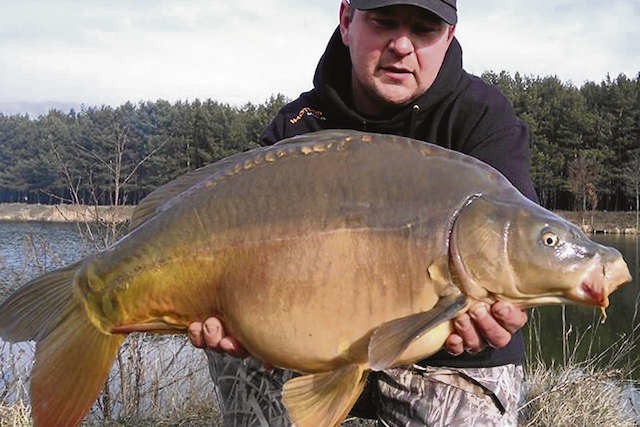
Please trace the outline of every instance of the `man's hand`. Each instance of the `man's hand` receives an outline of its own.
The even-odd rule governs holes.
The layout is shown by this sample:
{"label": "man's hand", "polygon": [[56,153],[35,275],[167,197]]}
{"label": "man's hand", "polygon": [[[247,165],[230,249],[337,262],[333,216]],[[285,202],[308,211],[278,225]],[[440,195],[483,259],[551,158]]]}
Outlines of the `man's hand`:
{"label": "man's hand", "polygon": [[[488,345],[495,348],[505,347],[511,339],[512,334],[524,326],[527,320],[527,315],[525,311],[506,302],[500,301],[495,303],[490,307],[485,304],[477,304],[469,313],[465,313],[457,317],[454,321],[455,332],[450,335],[445,343],[445,350],[454,355],[458,355],[466,351],[473,354],[482,350]],[[245,357],[249,354],[234,337],[227,336],[219,319],[212,317],[202,322],[195,322],[190,324],[188,334],[191,343],[197,348],[207,348],[237,357]]]}
{"label": "man's hand", "polygon": [[527,315],[525,311],[507,302],[499,301],[490,306],[480,303],[472,307],[470,311],[459,316],[454,321],[455,332],[450,335],[445,343],[445,348],[451,355],[458,355],[466,351],[472,354],[482,351],[488,345],[495,348],[505,347],[510,341],[512,334],[524,326],[527,320]]}
{"label": "man's hand", "polygon": [[248,356],[248,353],[234,337],[226,336],[222,325],[219,319],[212,317],[202,322],[194,322],[189,325],[188,334],[190,341],[195,347],[202,348],[207,348],[219,352],[228,354],[232,356],[243,358]]}

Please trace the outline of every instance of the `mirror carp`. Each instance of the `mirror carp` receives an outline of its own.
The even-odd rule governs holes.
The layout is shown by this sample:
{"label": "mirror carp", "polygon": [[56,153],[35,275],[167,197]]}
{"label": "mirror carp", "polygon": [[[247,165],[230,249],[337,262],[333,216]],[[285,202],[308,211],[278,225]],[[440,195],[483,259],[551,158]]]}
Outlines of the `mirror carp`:
{"label": "mirror carp", "polygon": [[339,426],[363,389],[368,371],[410,364],[439,351],[452,330],[452,319],[476,304],[507,300],[522,307],[570,303],[607,308],[611,292],[632,279],[620,252],[589,240],[578,227],[525,198],[497,170],[469,156],[408,138],[333,129],[291,138],[274,145],[234,155],[185,175],[155,190],[136,207],[128,234],[106,250],[35,279],[16,291],[0,307],[0,336],[7,341],[37,341],[31,386],[32,415],[36,426],[66,426],[79,424],[96,399],[125,335],[132,332],[185,333],[189,324],[215,315],[255,358],[276,366],[302,373],[284,385],[283,402],[296,426]]}

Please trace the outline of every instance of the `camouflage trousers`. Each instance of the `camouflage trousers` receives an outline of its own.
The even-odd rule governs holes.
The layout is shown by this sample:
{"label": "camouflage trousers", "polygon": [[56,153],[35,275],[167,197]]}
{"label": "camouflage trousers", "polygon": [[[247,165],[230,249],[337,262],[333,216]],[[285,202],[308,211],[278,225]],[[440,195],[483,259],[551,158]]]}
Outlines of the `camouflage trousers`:
{"label": "camouflage trousers", "polygon": [[[517,364],[489,368],[444,368],[424,367],[396,368],[370,375],[370,383],[365,392],[365,405],[376,409],[367,415],[377,418],[378,426],[516,426],[519,402],[524,380],[523,368]],[[281,402],[281,392],[282,384],[297,374],[283,370],[264,371],[259,362],[249,358],[242,360],[207,351],[211,376],[215,382],[225,427],[267,427],[292,425]]]}
{"label": "camouflage trousers", "polygon": [[524,373],[521,365],[505,365],[491,368],[460,368],[430,367],[394,368],[378,374],[377,382],[379,395],[378,408],[378,425],[411,427],[424,426],[516,426],[518,419],[518,408],[524,381]]}

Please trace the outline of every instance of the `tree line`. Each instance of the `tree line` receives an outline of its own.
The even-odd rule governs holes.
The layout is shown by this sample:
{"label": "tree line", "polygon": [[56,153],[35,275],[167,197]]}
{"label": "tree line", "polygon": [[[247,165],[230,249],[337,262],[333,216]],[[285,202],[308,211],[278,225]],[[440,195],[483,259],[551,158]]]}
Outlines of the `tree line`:
{"label": "tree line", "polygon": [[67,113],[53,110],[35,119],[25,115],[0,116],[0,202],[58,203],[63,202],[74,202],[86,204],[135,204],[155,188],[184,173],[237,152],[257,147],[262,130],[287,100],[280,94],[258,105],[251,103],[237,107],[211,100],[169,103],[163,100],[133,104],[129,102],[115,108],[108,106],[82,108],[79,112],[72,110]]}
{"label": "tree line", "polygon": [[640,72],[632,79],[623,74],[614,79],[609,76],[599,83],[588,82],[579,87],[561,81],[556,77],[524,77],[517,73],[513,76],[504,72],[498,74],[489,72],[481,75],[486,81],[498,85],[511,101],[518,116],[528,125],[530,133],[531,175],[542,205],[552,209],[586,210],[591,209],[616,210],[635,210],[637,205],[640,156]]}
{"label": "tree line", "polygon": [[[112,204],[136,203],[155,188],[186,172],[234,153],[258,147],[261,131],[287,100],[283,95],[275,95],[261,104],[248,103],[239,107],[212,100],[170,103],[162,100],[117,106],[84,107],[79,111],[62,112],[54,110],[36,118],[25,115],[0,115],[0,202],[60,203],[65,202]],[[485,72],[481,78],[499,87],[511,101],[518,116],[528,125],[531,135],[532,178],[543,205],[552,209],[574,209],[635,210],[638,202],[640,176],[640,72],[632,79],[623,74],[613,78],[608,76],[599,83],[588,82],[579,87],[552,76],[540,77],[506,73]]]}

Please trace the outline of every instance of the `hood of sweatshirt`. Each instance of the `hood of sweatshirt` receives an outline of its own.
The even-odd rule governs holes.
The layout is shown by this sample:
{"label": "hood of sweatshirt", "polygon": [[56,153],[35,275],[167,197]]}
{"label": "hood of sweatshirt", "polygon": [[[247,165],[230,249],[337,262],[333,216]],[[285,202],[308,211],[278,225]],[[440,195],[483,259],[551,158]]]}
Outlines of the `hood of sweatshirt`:
{"label": "hood of sweatshirt", "polygon": [[386,133],[396,133],[408,136],[414,136],[415,126],[435,107],[443,100],[458,90],[463,78],[462,59],[462,49],[455,37],[447,51],[442,65],[432,86],[423,94],[408,104],[391,113],[389,117],[381,118],[366,117],[355,110],[352,99],[351,84],[351,62],[348,49],[342,42],[338,28],[331,38],[324,53],[319,62],[314,75],[314,87],[321,100],[326,113],[332,115],[334,120],[344,123],[345,127],[358,128],[365,130]]}

